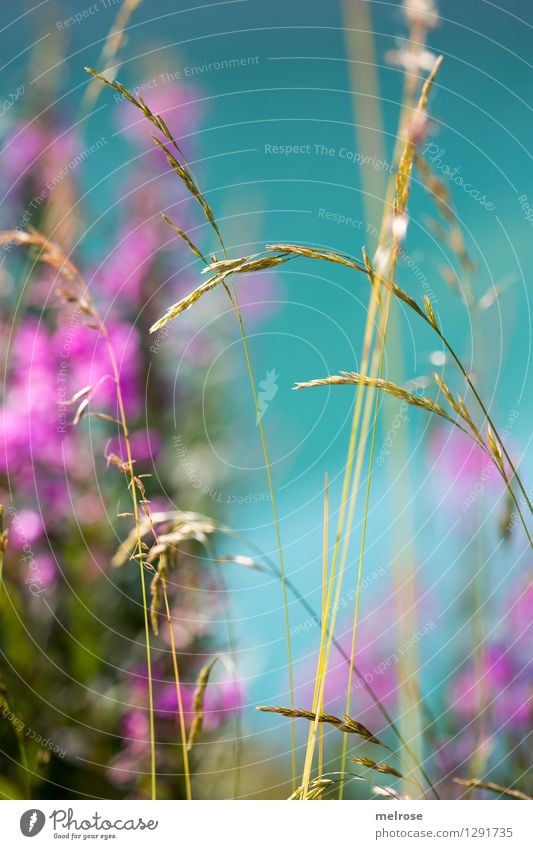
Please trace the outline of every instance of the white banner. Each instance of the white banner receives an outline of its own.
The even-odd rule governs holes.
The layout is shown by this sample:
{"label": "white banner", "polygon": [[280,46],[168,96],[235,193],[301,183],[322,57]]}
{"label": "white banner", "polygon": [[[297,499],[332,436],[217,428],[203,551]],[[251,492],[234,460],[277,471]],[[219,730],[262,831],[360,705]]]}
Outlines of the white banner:
{"label": "white banner", "polygon": [[3,801],[1,809],[2,828],[0,845],[9,849],[16,847],[56,847],[66,844],[126,847],[208,847],[229,846],[234,849],[287,849],[291,847],[344,846],[365,849],[369,847],[454,847],[513,847],[529,849],[533,846],[532,827],[533,809],[530,802],[476,801],[389,802],[361,801],[294,803],[279,801],[195,801],[190,803],[179,801],[43,801],[36,804],[22,801]]}

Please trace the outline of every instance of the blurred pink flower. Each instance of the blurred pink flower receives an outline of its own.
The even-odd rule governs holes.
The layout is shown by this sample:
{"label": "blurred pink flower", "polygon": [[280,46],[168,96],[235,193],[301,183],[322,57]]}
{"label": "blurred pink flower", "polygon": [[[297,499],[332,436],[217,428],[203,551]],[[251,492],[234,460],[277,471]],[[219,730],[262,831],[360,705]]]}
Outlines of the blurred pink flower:
{"label": "blurred pink flower", "polygon": [[105,295],[108,305],[116,296],[123,306],[130,309],[138,302],[141,291],[142,282],[149,275],[151,266],[156,258],[160,240],[160,233],[155,222],[148,221],[136,226],[125,226],[116,239],[116,243],[102,263],[100,269],[94,273],[94,280],[97,287]]}
{"label": "blurred pink flower", "polygon": [[139,709],[134,709],[124,714],[122,721],[122,731],[125,742],[133,749],[145,749],[149,744],[150,736],[149,721],[148,716],[146,711]]}
{"label": "blurred pink flower", "polygon": [[[365,683],[369,686],[380,701],[391,711],[395,706],[399,689],[397,659],[394,653],[395,627],[382,623],[391,623],[395,620],[388,611],[375,618],[362,620],[358,626],[355,659],[355,665],[364,678],[365,684],[357,674],[353,673],[351,702],[353,714],[372,727],[378,729],[383,726],[383,718],[366,688]],[[349,673],[349,665],[333,647],[325,688],[324,708],[332,712],[345,710]],[[306,683],[300,687],[299,699],[306,708],[312,704],[317,659],[315,655],[311,664],[307,666]],[[348,658],[351,653],[351,626],[339,640]],[[378,620],[384,627],[376,626]]]}
{"label": "blurred pink flower", "polygon": [[18,185],[15,191],[19,191],[23,182],[28,176],[30,169],[34,168],[42,151],[48,142],[46,131],[37,121],[29,123],[18,123],[13,126],[5,139],[1,153],[2,175],[2,181],[7,191],[16,184]]}
{"label": "blurred pink flower", "polygon": [[75,170],[76,154],[83,152],[77,149],[77,139],[76,132],[61,125],[52,126],[42,122],[34,121],[30,123],[22,121],[12,127],[4,143],[1,154],[2,172],[2,181],[8,194],[11,189],[15,196],[21,196],[30,178],[35,197],[45,201],[58,185]]}
{"label": "blurred pink flower", "polygon": [[255,273],[242,280],[242,284],[237,286],[237,292],[240,306],[248,322],[255,324],[279,310],[282,294],[280,288],[279,276],[272,273]]}
{"label": "blurred pink flower", "polygon": [[507,650],[502,646],[491,646],[484,649],[481,669],[477,668],[475,660],[470,661],[465,669],[456,679],[452,689],[452,709],[460,719],[473,719],[488,705],[488,710],[494,717],[495,727],[494,734],[501,729],[505,732],[510,732],[517,726],[527,725],[531,716],[532,708],[533,682],[530,676],[523,674],[524,670],[517,664],[511,650]]}
{"label": "blurred pink flower", "polygon": [[30,475],[36,460],[41,459],[55,469],[62,462],[58,446],[60,442],[57,431],[57,401],[56,364],[51,336],[45,325],[32,318],[23,321],[15,338],[11,368],[11,377],[2,410],[0,421],[0,470],[5,471],[17,469],[17,473],[23,477]]}
{"label": "blurred pink flower", "polygon": [[[71,395],[88,385],[95,387],[92,403],[94,410],[103,405],[107,409],[116,409],[116,392],[109,355],[103,337],[95,331],[80,324],[72,325],[59,327],[55,336],[55,341],[58,360],[66,363],[67,380]],[[110,339],[118,365],[120,382],[127,414],[138,415],[142,407],[142,386],[140,378],[140,341],[138,332],[134,326],[122,320],[113,320],[107,324]]]}
{"label": "blurred pink flower", "polygon": [[439,425],[431,433],[429,440],[429,459],[431,476],[436,480],[440,497],[445,486],[444,497],[458,505],[469,506],[480,498],[487,489],[493,498],[504,491],[504,484],[493,462],[468,436],[455,429],[446,428]]}
{"label": "blurred pink flower", "polygon": [[[137,463],[153,462],[161,449],[162,441],[161,435],[156,431],[148,429],[135,431],[130,434],[130,443],[133,457]],[[108,446],[108,453],[112,452],[122,457],[126,457],[126,448],[122,437],[116,436],[110,440]]]}
{"label": "blurred pink flower", "polygon": [[[180,142],[181,136],[186,136],[196,130],[203,114],[203,110],[198,91],[193,86],[168,82],[154,77],[153,84],[148,90],[138,91],[153,113],[162,117],[169,127],[171,132],[186,153],[191,144]],[[141,112],[128,103],[123,101],[122,108],[118,110],[120,127],[127,136],[135,143],[145,148],[154,149],[150,138],[155,131]]]}
{"label": "blurred pink flower", "polygon": [[[228,678],[210,681],[205,692],[204,700],[203,725],[207,731],[215,730],[231,717],[233,713],[241,708],[243,703],[243,695],[242,686],[239,681],[234,681]],[[156,711],[162,718],[177,719],[178,704],[175,683],[173,682],[165,685],[156,697],[155,702]],[[196,684],[187,683],[182,685],[182,699],[186,725],[190,728],[194,715],[193,703]]]}
{"label": "blurred pink flower", "polygon": [[40,514],[33,510],[27,509],[22,509],[15,514],[11,525],[10,536],[10,540],[13,545],[17,547],[22,547],[27,544],[33,544],[44,535],[44,528],[42,518]]}
{"label": "blurred pink flower", "polygon": [[514,595],[513,603],[509,615],[509,626],[515,636],[521,641],[527,642],[531,645],[531,638],[533,634],[533,580],[528,580]]}

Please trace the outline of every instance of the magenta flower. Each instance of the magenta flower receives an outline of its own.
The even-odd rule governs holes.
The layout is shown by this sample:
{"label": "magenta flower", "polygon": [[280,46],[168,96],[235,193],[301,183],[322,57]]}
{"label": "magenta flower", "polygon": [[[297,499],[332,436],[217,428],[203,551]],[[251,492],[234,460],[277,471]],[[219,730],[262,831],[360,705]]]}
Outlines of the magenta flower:
{"label": "magenta flower", "polygon": [[465,434],[458,431],[439,426],[432,431],[429,442],[429,451],[432,468],[445,483],[449,487],[462,495],[477,489],[481,491],[486,488],[500,490],[504,487],[497,470],[488,456]]}
{"label": "magenta flower", "polygon": [[[154,114],[160,115],[168,125],[175,138],[179,139],[191,133],[191,129],[196,129],[202,117],[203,111],[198,91],[194,87],[181,84],[177,85],[172,82],[166,82],[162,79],[155,79],[149,90],[139,92]],[[125,103],[119,113],[119,121],[122,130],[133,142],[145,148],[151,145],[150,135],[153,130],[140,112],[135,110],[129,103]]]}
{"label": "magenta flower", "polygon": [[[208,731],[216,730],[237,711],[241,709],[243,702],[243,694],[241,682],[226,678],[210,681],[206,690],[204,698],[203,727]],[[156,711],[162,718],[171,719],[177,719],[178,703],[175,682],[165,684],[156,697],[155,703]],[[182,684],[181,693],[186,725],[190,727],[194,717],[193,702],[196,685],[190,683]]]}
{"label": "magenta flower", "polygon": [[[55,335],[55,344],[59,363],[64,367],[70,395],[87,386],[92,386],[95,390],[91,404],[97,410],[99,405],[108,411],[116,409],[116,392],[110,360],[104,339],[98,332],[76,323],[58,328]],[[131,416],[139,414],[142,404],[142,386],[140,378],[140,343],[138,331],[131,325],[123,321],[113,320],[108,326],[109,336],[118,365],[120,381],[127,414]]]}
{"label": "magenta flower", "polygon": [[160,241],[160,231],[155,222],[149,221],[135,226],[126,226],[119,234],[116,245],[102,263],[100,268],[94,273],[94,281],[99,290],[104,294],[108,303],[115,298],[128,309],[138,302],[141,291],[141,285],[148,276],[155,259]]}
{"label": "magenta flower", "polygon": [[[133,457],[137,463],[153,463],[161,448],[162,444],[162,440],[160,434],[154,430],[147,429],[134,431],[130,435],[130,443]],[[109,442],[107,447],[108,453],[114,453],[122,457],[126,457],[126,449],[124,441],[121,436],[115,436]],[[152,505],[152,513],[154,509]]]}
{"label": "magenta flower", "polygon": [[30,123],[18,123],[12,127],[5,140],[1,151],[2,171],[2,181],[8,191],[12,187],[19,191],[24,180],[28,177],[31,170],[35,169],[40,156],[48,141],[47,133],[43,127],[34,121]]}
{"label": "magenta flower", "polygon": [[518,665],[511,651],[499,646],[492,646],[484,650],[480,669],[473,658],[456,680],[452,692],[452,707],[455,714],[461,719],[472,719],[486,709],[494,716],[495,732],[501,729],[505,732],[510,732],[517,726],[528,725],[532,710],[533,682],[528,675],[524,675],[522,667]]}
{"label": "magenta flower", "polygon": [[11,524],[10,537],[10,542],[19,549],[27,545],[32,545],[44,536],[44,528],[41,515],[35,511],[30,509],[23,509],[15,513]]}
{"label": "magenta flower", "polygon": [[533,581],[527,581],[512,597],[507,620],[508,629],[513,638],[514,651],[526,664],[531,665],[531,649],[533,633]]}
{"label": "magenta flower", "polygon": [[256,273],[249,276],[243,285],[238,287],[238,295],[239,303],[248,322],[255,324],[279,310],[282,293],[278,275],[271,273]]}
{"label": "magenta flower", "polygon": [[[363,620],[358,624],[355,664],[363,676],[366,684],[371,687],[375,695],[392,712],[397,700],[399,685],[397,674],[397,659],[394,653],[395,627],[376,627],[376,621],[395,621],[391,615],[383,614],[380,618]],[[326,681],[324,705],[326,710],[332,712],[345,710],[349,671],[348,664],[333,647]],[[370,727],[378,729],[383,726],[383,718],[369,694],[362,680],[354,673],[353,677],[351,702],[353,714]],[[317,657],[307,664],[306,681],[300,688],[299,701],[307,707],[312,704]],[[351,648],[351,625],[346,630],[340,641],[346,654],[350,658]],[[316,634],[320,631],[316,626]]]}
{"label": "magenta flower", "polygon": [[124,714],[122,721],[122,730],[123,736],[127,744],[133,749],[145,750],[148,746],[150,737],[149,722],[148,716],[146,711],[139,709],[134,709]]}
{"label": "magenta flower", "polygon": [[41,203],[47,201],[54,191],[75,169],[76,153],[81,153],[77,148],[76,132],[60,126],[52,127],[40,122],[34,121],[30,123],[19,122],[12,128],[5,141],[1,152],[3,181],[7,192],[13,191],[14,195],[21,199],[25,188],[30,179],[36,188],[34,195]]}

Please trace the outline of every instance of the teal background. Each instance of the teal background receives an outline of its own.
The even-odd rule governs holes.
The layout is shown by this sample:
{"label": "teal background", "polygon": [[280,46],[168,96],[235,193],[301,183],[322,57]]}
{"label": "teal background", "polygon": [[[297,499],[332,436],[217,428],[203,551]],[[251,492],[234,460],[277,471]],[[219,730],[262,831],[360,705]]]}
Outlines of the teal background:
{"label": "teal background", "polygon": [[[355,126],[366,118],[354,111],[342,11],[338,3],[291,1],[217,3],[179,9],[174,2],[160,0],[142,5],[132,20],[119,79],[136,87],[151,76],[237,57],[259,56],[257,65],[204,73],[192,79],[203,113],[200,132],[180,140],[191,150],[193,167],[225,231],[231,254],[259,250],[267,241],[311,242],[357,255],[368,240],[360,230],[320,219],[318,210],[325,209],[364,222],[362,167],[336,156],[314,155],[314,144],[357,150]],[[500,302],[483,316],[475,338],[463,305],[434,271],[450,253],[434,240],[424,221],[432,208],[415,178],[406,248],[431,283],[442,324],[467,360],[473,355],[496,420],[504,424],[511,410],[519,411],[511,442],[519,454],[527,449],[531,431],[530,302],[533,232],[517,198],[525,193],[533,206],[531,155],[531,6],[527,2],[441,2],[442,24],[430,37],[430,48],[445,58],[431,101],[432,122],[428,139],[446,150],[445,161],[496,205],[491,212],[453,186],[454,203],[480,271],[473,283],[478,295],[509,274],[514,281]],[[276,310],[250,326],[251,349],[258,381],[275,368],[279,388],[263,420],[271,449],[288,575],[316,608],[320,605],[321,527],[324,473],[331,478],[332,528],[335,524],[353,397],[350,389],[292,392],[294,382],[358,367],[368,297],[366,282],[343,269],[303,261],[289,264],[278,272],[267,298],[276,302]],[[473,531],[461,523],[459,506],[441,503],[442,484],[427,452],[427,437],[432,424],[422,413],[409,413],[409,466],[394,483],[387,463],[374,474],[365,573],[382,566],[387,575],[363,594],[363,616],[377,613],[389,628],[391,611],[386,605],[395,525],[406,520],[392,512],[392,488],[410,484],[419,586],[429,590],[428,610],[419,611],[420,623],[434,618],[438,628],[420,647],[423,659],[432,659],[422,676],[430,691],[462,657],[465,635],[454,640],[459,615],[469,608],[463,582],[473,556],[465,541]],[[224,497],[211,508],[276,560],[275,540],[258,432],[237,334],[221,292],[210,294],[211,315],[225,343],[193,392],[209,392],[210,381],[224,383],[230,437],[213,432],[213,476]],[[268,575],[233,567],[227,573],[248,703],[288,700],[280,584]],[[391,156],[401,96],[401,73],[383,60],[404,28],[398,3],[370,2],[373,23],[387,155]],[[69,58],[61,70],[65,93],[58,107],[75,116],[87,79],[81,67],[95,64],[115,12],[110,8],[69,29]],[[118,136],[87,164],[87,186],[103,181],[89,200],[103,227],[112,216],[106,212],[113,190],[132,164],[125,141]],[[505,569],[508,579],[525,567],[524,540],[516,538],[510,551],[491,553],[495,530],[489,523],[484,532],[484,558],[490,613],[498,622],[498,596],[491,596]],[[35,38],[36,12],[7,25],[2,34],[5,86],[13,88],[26,68],[28,44]],[[434,342],[422,326],[400,311],[402,370],[406,380],[429,372]],[[105,91],[83,132],[88,142],[116,132],[113,97]],[[294,648],[302,686],[312,677],[317,628],[295,635]],[[311,154],[286,156],[265,153],[265,145],[311,145]],[[347,586],[353,581],[360,535],[360,510],[354,531]],[[399,281],[415,296],[416,284],[406,267],[399,270]],[[290,609],[293,625],[308,617],[293,598]],[[384,365],[388,377],[398,372],[398,354],[392,353]],[[192,232],[207,250],[213,249],[206,227]],[[87,6],[79,2],[62,7],[66,17]],[[187,333],[204,332],[200,324],[188,317]],[[525,480],[533,478],[531,460],[524,462]],[[380,423],[378,446],[387,433]],[[188,269],[185,277],[194,285],[194,272]],[[340,621],[341,634],[350,622]]]}

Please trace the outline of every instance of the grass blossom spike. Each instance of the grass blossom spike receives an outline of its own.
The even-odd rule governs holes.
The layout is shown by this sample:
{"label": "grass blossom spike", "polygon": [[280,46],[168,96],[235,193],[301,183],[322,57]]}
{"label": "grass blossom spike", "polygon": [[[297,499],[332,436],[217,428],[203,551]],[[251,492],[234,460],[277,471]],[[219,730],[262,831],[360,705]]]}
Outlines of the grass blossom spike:
{"label": "grass blossom spike", "polygon": [[403,774],[387,763],[379,763],[368,758],[364,757],[354,757],[350,760],[360,765],[381,773],[390,775],[399,778],[404,778]]}
{"label": "grass blossom spike", "polygon": [[340,372],[342,374],[295,384],[294,390],[329,385],[362,385],[383,391],[411,405],[422,409],[428,412],[436,413],[454,424],[457,424],[439,404],[425,397],[415,395],[391,382],[380,378],[372,378],[353,372]]}
{"label": "grass blossom spike", "polygon": [[333,779],[318,777],[310,782],[307,791],[303,784],[289,796],[289,800],[318,800],[336,783]]}
{"label": "grass blossom spike", "polygon": [[264,712],[272,713],[292,718],[302,718],[312,722],[316,721],[330,725],[347,734],[354,734],[360,737],[367,742],[383,747],[390,751],[389,747],[379,739],[364,725],[348,716],[341,718],[328,713],[321,713],[317,714],[313,711],[304,709],[295,709],[278,706],[258,706],[257,710]]}
{"label": "grass blossom spike", "polygon": [[[280,567],[284,615],[290,697],[291,706],[294,702],[294,680],[290,620],[286,582],[286,575],[277,503],[267,442],[259,406],[257,387],[243,317],[240,309],[232,275],[223,274],[220,280],[208,288],[212,288],[220,282],[225,290],[235,314],[238,323],[250,384],[262,448],[271,503],[275,535]],[[152,137],[155,144],[164,152],[168,162],[193,197],[197,200],[221,247],[224,259],[227,259],[226,247],[212,210],[185,161],[183,154],[164,120],[159,116],[154,114],[142,98],[138,98],[119,83],[108,80],[105,76],[87,68],[89,74],[100,79],[107,87],[119,92],[133,105],[140,110],[146,118],[165,138],[178,153],[182,161],[175,156],[166,145],[156,137]],[[276,265],[286,259],[266,257],[258,261],[253,260],[248,270],[259,270]],[[296,748],[295,725],[291,722],[291,765],[293,788],[296,782]],[[151,328],[152,332],[164,326],[174,314],[172,307],[162,319]],[[194,298],[193,303],[203,294],[203,289],[200,294]],[[175,305],[178,315],[181,310]]]}
{"label": "grass blossom spike", "polygon": [[164,221],[177,232],[180,237],[194,254],[208,266],[208,262],[200,250],[192,241],[184,231],[173,221],[166,215],[162,212],[161,216]]}
{"label": "grass blossom spike", "polygon": [[281,255],[296,254],[309,258],[336,262],[336,257],[342,257],[342,264],[364,272],[372,286],[376,283],[382,286],[405,304],[428,324],[439,338],[466,381],[490,427],[490,433],[498,449],[495,454],[492,449],[486,445],[464,404],[460,401],[461,416],[468,425],[470,430],[466,430],[441,407],[428,399],[418,398],[394,385],[384,380],[380,385],[366,381],[381,381],[381,378],[371,378],[347,372],[340,375],[296,384],[295,389],[307,388],[314,386],[356,383],[384,390],[409,403],[440,415],[473,438],[491,456],[504,479],[532,549],[533,541],[510,481],[498,459],[499,452],[504,457],[511,470],[511,476],[517,483],[531,513],[533,513],[532,502],[504,444],[499,436],[494,423],[467,370],[438,324],[429,301],[425,301],[425,309],[421,308],[414,299],[393,281],[376,272],[365,250],[363,248],[363,265],[351,257],[308,247],[284,245],[268,245],[268,250],[285,252]]}
{"label": "grass blossom spike", "polygon": [[216,274],[194,290],[187,296],[168,308],[167,312],[149,328],[151,333],[158,331],[185,311],[189,309],[201,298],[207,293],[220,285],[225,285],[227,278],[234,274],[246,274],[269,269],[288,261],[289,257],[277,256],[270,256],[262,257],[257,254],[257,258],[253,256],[244,257],[234,260],[225,260],[209,264],[204,271],[215,270]]}
{"label": "grass blossom spike", "polygon": [[520,790],[505,787],[496,783],[473,778],[468,779],[458,778],[454,778],[453,781],[457,784],[469,788],[475,788],[488,790],[495,793],[505,795],[516,799],[533,801],[533,797]]}
{"label": "grass blossom spike", "polygon": [[190,751],[199,737],[203,728],[204,706],[204,699],[211,672],[218,659],[216,657],[203,666],[199,674],[193,700],[193,704],[194,716],[189,735],[187,746],[188,751]]}
{"label": "grass blossom spike", "polygon": [[[36,230],[29,232],[16,230],[0,233],[0,244],[12,243],[38,249],[38,260],[53,268],[68,281],[68,288],[59,290],[58,294],[68,303],[76,304],[81,313],[89,320],[88,325],[100,333],[107,351],[115,387],[116,397],[119,413],[118,417],[126,451],[126,461],[110,453],[108,462],[120,469],[128,480],[128,489],[131,496],[135,526],[135,546],[141,586],[148,685],[148,701],[150,744],[150,769],[151,797],[155,800],[157,796],[156,766],[155,722],[148,602],[144,573],[144,550],[140,527],[140,502],[144,496],[143,484],[135,474],[131,443],[120,379],[119,366],[111,339],[106,325],[93,302],[87,285],[81,273],[71,260],[66,257],[60,247]],[[85,398],[78,409],[73,424],[78,423],[90,400]]]}
{"label": "grass blossom spike", "polygon": [[[127,25],[132,15],[141,4],[143,0],[124,0],[111,29],[105,41],[99,60],[98,65],[105,65],[107,73],[110,73],[117,68],[117,55],[127,39],[125,33]],[[89,86],[86,91],[84,99],[84,105],[94,104],[98,96],[98,88],[96,80],[92,80],[96,87]]]}

